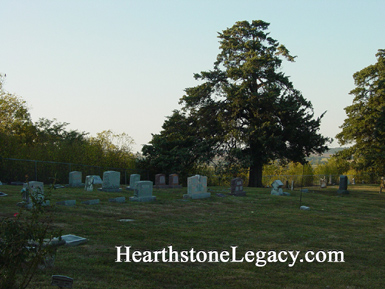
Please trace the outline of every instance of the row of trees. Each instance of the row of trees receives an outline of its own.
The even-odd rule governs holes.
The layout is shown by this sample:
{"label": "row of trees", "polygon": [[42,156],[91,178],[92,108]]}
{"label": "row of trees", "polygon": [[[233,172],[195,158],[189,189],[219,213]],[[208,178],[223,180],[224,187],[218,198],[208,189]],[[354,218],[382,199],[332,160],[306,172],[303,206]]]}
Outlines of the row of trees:
{"label": "row of trees", "polygon": [[[135,168],[135,158],[132,149],[133,139],[125,133],[119,134],[114,134],[111,130],[100,132],[93,138],[86,133],[68,129],[68,123],[62,123],[55,120],[50,120],[42,118],[35,122],[32,121],[26,102],[21,98],[6,91],[3,86],[4,82],[4,76],[0,75],[0,157],[5,158],[27,159],[82,164],[93,166],[110,167],[133,169]],[[7,175],[11,172],[14,173],[10,166],[17,164],[8,161],[6,168],[0,165],[2,181],[13,181],[17,176]]]}
{"label": "row of trees", "polygon": [[[54,120],[40,119],[37,123],[32,123],[25,101],[3,90],[3,77],[0,78],[0,136],[2,141],[0,145],[0,156],[7,157],[52,160],[102,166],[124,167],[133,168],[136,162],[138,169],[150,170],[150,176],[159,173],[180,173],[181,179],[209,168],[223,175],[234,176],[248,172],[249,187],[262,186],[263,168],[275,162],[307,164],[307,157],[327,151],[331,139],[320,134],[319,130],[323,114],[315,118],[311,102],[305,99],[281,70],[282,60],[295,61],[287,48],[268,35],[268,23],[258,20],[250,23],[246,21],[238,22],[218,35],[220,50],[212,70],[194,74],[200,84],[185,90],[186,94],[180,99],[181,109],[174,111],[165,121],[159,134],[154,134],[149,144],[143,147],[141,156],[135,159],[130,147],[132,140],[127,134],[115,135],[110,131],[103,132],[94,137],[88,137],[86,133],[67,129],[67,123],[59,123]],[[354,74],[356,88],[350,92],[354,97],[353,104],[345,108],[347,117],[337,138],[342,146],[351,145],[348,149],[338,153],[334,161],[348,164],[348,170],[369,174],[374,182],[385,172],[385,49],[377,52],[377,62]]]}

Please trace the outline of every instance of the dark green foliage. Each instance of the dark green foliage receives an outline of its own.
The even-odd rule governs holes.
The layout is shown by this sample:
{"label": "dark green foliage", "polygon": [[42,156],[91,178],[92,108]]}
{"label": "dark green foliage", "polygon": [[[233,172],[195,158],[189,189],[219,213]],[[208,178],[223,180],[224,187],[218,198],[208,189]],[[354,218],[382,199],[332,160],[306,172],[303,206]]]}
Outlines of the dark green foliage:
{"label": "dark green foliage", "polygon": [[353,104],[345,108],[347,117],[341,127],[342,131],[336,136],[342,145],[353,144],[349,149],[341,153],[341,157],[346,158],[353,156],[353,164],[357,170],[363,170],[381,175],[385,174],[385,98],[385,50],[380,49],[376,55],[377,59],[377,63],[369,66],[354,74],[353,77],[355,82],[356,88],[349,93],[354,96]]}
{"label": "dark green foliage", "polygon": [[197,164],[206,162],[214,157],[216,150],[221,144],[221,131],[220,123],[214,120],[214,122],[206,122],[207,126],[202,126],[201,123],[203,121],[179,111],[174,111],[173,115],[166,120],[162,127],[163,129],[160,134],[154,135],[149,145],[145,145],[142,150],[144,158],[141,165],[144,168],[152,168],[153,173],[179,173],[181,180],[190,173]]}
{"label": "dark green foliage", "polygon": [[[50,120],[42,118],[35,123],[31,121],[26,102],[19,97],[5,91],[3,87],[4,77],[0,76],[0,174],[2,182],[22,181],[27,173],[33,180],[37,170],[39,180],[45,182],[52,182],[49,178],[56,171],[59,183],[68,183],[68,173],[72,170],[80,170],[87,174],[97,174],[101,175],[102,171],[87,167],[87,172],[85,167],[75,166],[70,167],[68,163],[109,168],[135,169],[135,159],[131,147],[133,140],[126,133],[116,134],[109,130],[98,133],[96,137],[91,137],[86,133],[68,129],[68,123],[62,123],[55,120]],[[12,161],[5,158],[54,162],[58,162],[63,164],[54,164]],[[125,174],[121,174],[123,180]]]}
{"label": "dark green foliage", "polygon": [[[211,151],[213,155],[225,157],[225,161],[230,167],[239,165],[250,169],[249,186],[262,186],[262,166],[274,159],[287,159],[297,162],[304,163],[306,157],[313,153],[321,153],[327,149],[326,143],[330,140],[318,134],[322,115],[315,120],[311,103],[305,99],[299,91],[294,88],[288,77],[283,74],[280,69],[283,58],[294,62],[294,58],[285,47],[270,37],[266,31],[269,24],[262,21],[238,22],[232,27],[219,34],[221,51],[212,71],[195,74],[195,78],[202,83],[186,90],[186,94],[181,100],[186,117],[193,123],[190,128],[181,130],[179,134],[179,139],[184,140],[196,137],[195,149],[190,152]],[[169,151],[173,150],[179,154],[184,149],[191,144],[187,143],[182,147],[177,144],[170,143],[169,129],[163,127],[164,131],[153,139],[152,146],[152,158],[162,158],[163,151],[157,148],[159,143],[166,143],[170,146]],[[212,156],[205,154],[206,160]],[[195,162],[201,157],[196,155]],[[147,156],[150,149],[146,148]]]}
{"label": "dark green foliage", "polygon": [[12,218],[7,217],[0,220],[0,288],[5,288],[9,289],[18,288],[26,288],[40,265],[44,264],[45,259],[55,254],[56,249],[54,245],[46,245],[51,242],[53,238],[61,236],[61,232],[52,228],[52,214],[47,212],[42,204],[48,199],[49,193],[46,193],[45,197],[40,199],[38,196],[33,194],[27,189],[26,193],[30,193],[34,205],[30,211],[22,209],[20,213],[16,213]]}

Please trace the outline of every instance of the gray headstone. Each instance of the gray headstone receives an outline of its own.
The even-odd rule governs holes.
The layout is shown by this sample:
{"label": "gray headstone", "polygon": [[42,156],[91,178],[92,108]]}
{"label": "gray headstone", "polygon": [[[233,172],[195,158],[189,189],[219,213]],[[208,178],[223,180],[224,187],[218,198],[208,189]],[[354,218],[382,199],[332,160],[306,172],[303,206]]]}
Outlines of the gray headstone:
{"label": "gray headstone", "polygon": [[188,180],[188,188],[187,194],[184,194],[183,197],[185,199],[198,199],[211,197],[211,194],[207,192],[207,176],[196,175],[195,176],[189,177]]}
{"label": "gray headstone", "polygon": [[245,196],[246,194],[245,190],[244,192],[243,189],[243,180],[240,178],[238,177],[231,180],[231,190],[230,195],[239,196]]}
{"label": "gray headstone", "polygon": [[348,186],[348,177],[344,175],[341,175],[340,178],[339,188],[337,192],[340,194],[349,194],[349,191],[347,190]]}
{"label": "gray headstone", "polygon": [[167,186],[166,183],[166,178],[164,174],[159,174],[155,175],[155,183],[154,188],[169,188],[168,184]]}
{"label": "gray headstone", "polygon": [[30,204],[32,201],[32,196],[36,201],[40,203],[40,201],[43,206],[49,206],[50,204],[49,200],[44,201],[45,196],[44,191],[44,183],[42,182],[35,181],[31,181],[23,184],[23,200],[26,204]]}
{"label": "gray headstone", "polygon": [[61,275],[53,275],[51,281],[51,285],[56,286],[57,286],[60,288],[72,288],[73,283],[73,279],[69,277]]}
{"label": "gray headstone", "polygon": [[140,181],[140,175],[138,174],[131,174],[130,177],[130,183],[128,187],[126,188],[129,190],[135,190],[136,183]]}
{"label": "gray headstone", "polygon": [[92,199],[94,200],[90,200],[82,201],[82,204],[88,205],[92,205],[99,204],[100,202],[100,200],[98,199]]}
{"label": "gray headstone", "polygon": [[170,174],[169,177],[169,187],[172,188],[180,188],[183,186],[179,185],[179,178],[178,174]]}
{"label": "gray headstone", "polygon": [[126,202],[126,198],[124,197],[118,197],[114,198],[109,198],[109,202],[121,203],[125,203]]}
{"label": "gray headstone", "polygon": [[101,191],[112,192],[119,192],[121,191],[120,184],[120,172],[114,171],[107,171],[103,173],[103,181],[102,188],[98,189]]}
{"label": "gray headstone", "polygon": [[284,196],[290,196],[290,193],[284,192],[283,193],[283,189],[282,189],[284,185],[283,184],[280,180],[276,180],[271,184],[272,188],[271,195]]}
{"label": "gray headstone", "polygon": [[75,206],[76,204],[76,200],[64,200],[66,201],[62,201],[56,202],[57,205],[70,206]]}
{"label": "gray headstone", "polygon": [[73,171],[69,173],[69,186],[72,187],[81,187],[83,186],[82,179],[82,172],[78,171]]}
{"label": "gray headstone", "polygon": [[83,188],[87,191],[93,191],[93,176],[89,175],[90,176],[86,176],[85,183],[85,188]]}
{"label": "gray headstone", "polygon": [[76,246],[87,242],[88,240],[88,239],[74,235],[65,235],[60,237],[62,238],[62,239],[66,241],[65,247],[66,246]]}
{"label": "gray headstone", "polygon": [[153,189],[153,182],[149,181],[140,181],[136,184],[134,196],[129,198],[130,201],[146,202],[153,201],[157,198],[156,197],[152,195]]}

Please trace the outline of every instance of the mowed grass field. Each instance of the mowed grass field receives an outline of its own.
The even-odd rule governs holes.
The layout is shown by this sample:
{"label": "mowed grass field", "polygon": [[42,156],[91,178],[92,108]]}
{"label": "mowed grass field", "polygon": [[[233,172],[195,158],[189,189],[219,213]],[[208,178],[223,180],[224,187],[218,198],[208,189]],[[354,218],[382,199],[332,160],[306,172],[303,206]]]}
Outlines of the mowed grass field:
{"label": "mowed grass field", "polygon": [[[245,188],[247,197],[228,196],[229,187],[210,187],[212,195],[210,199],[192,200],[182,200],[187,188],[153,190],[157,200],[151,203],[139,203],[127,201],[133,192],[124,190],[120,193],[112,193],[96,191],[88,192],[81,188],[65,188],[53,190],[51,194],[51,204],[64,200],[76,199],[77,205],[73,207],[52,206],[47,210],[54,211],[55,227],[62,230],[63,235],[71,234],[87,238],[88,243],[74,247],[59,247],[54,268],[39,270],[30,284],[30,288],[55,288],[50,285],[52,275],[65,275],[74,279],[73,288],[365,288],[385,288],[385,194],[378,194],[379,186],[349,185],[350,195],[337,195],[337,186],[321,189],[309,186],[309,193],[302,194],[302,204],[310,207],[310,211],[300,210],[300,192],[298,188],[288,197],[272,196],[268,188]],[[201,251],[231,251],[231,246],[237,246],[237,258],[241,258],[248,251],[301,251],[299,257],[303,258],[306,251],[321,251],[340,250],[344,252],[344,263],[296,262],[294,266],[289,267],[290,260],[284,263],[276,262],[259,267],[253,262],[195,262],[177,263],[115,262],[117,255],[116,246],[131,246],[131,250],[148,251],[157,251],[172,245],[174,251],[192,250]],[[0,199],[0,217],[12,217],[19,209],[15,204],[21,200],[20,186],[0,186],[0,191],[9,195]],[[126,203],[109,203],[108,198],[126,196]],[[100,199],[100,205],[85,205],[80,202],[91,199]],[[120,219],[134,219],[130,222],[121,222]],[[227,197],[219,197],[215,193],[222,193]]]}

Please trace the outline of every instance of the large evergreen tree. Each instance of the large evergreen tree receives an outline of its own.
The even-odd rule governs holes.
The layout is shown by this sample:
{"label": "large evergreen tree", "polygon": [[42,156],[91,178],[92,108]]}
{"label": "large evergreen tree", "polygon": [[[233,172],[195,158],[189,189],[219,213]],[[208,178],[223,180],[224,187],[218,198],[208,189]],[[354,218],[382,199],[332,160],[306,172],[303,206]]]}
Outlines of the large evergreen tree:
{"label": "large evergreen tree", "polygon": [[353,104],[345,108],[347,117],[341,127],[342,131],[336,136],[341,145],[345,145],[352,144],[352,146],[340,155],[344,156],[353,155],[354,159],[353,163],[357,169],[364,170],[383,175],[385,174],[385,49],[380,49],[376,55],[378,62],[355,73],[353,76],[355,82],[356,88],[349,93],[354,96]]}
{"label": "large evergreen tree", "polygon": [[[249,179],[249,187],[262,186],[262,169],[264,164],[276,159],[287,159],[298,162],[304,163],[306,157],[313,153],[321,153],[327,149],[326,143],[330,140],[318,134],[322,115],[315,120],[311,103],[304,98],[299,91],[294,89],[293,85],[280,69],[283,58],[294,62],[294,58],[285,47],[270,37],[267,31],[269,24],[262,21],[241,21],[219,34],[220,44],[220,52],[212,70],[195,74],[195,78],[202,83],[186,90],[186,95],[182,97],[181,102],[184,106],[182,110],[186,113],[187,117],[195,120],[194,128],[190,129],[189,136],[194,135],[190,130],[202,131],[202,127],[209,128],[208,123],[221,123],[205,130],[206,136],[203,140],[212,139],[211,135],[220,136],[221,146],[216,142],[208,150],[218,149],[217,153],[223,153],[232,162],[236,161],[246,167],[250,168]],[[184,130],[181,135],[187,137]]]}

